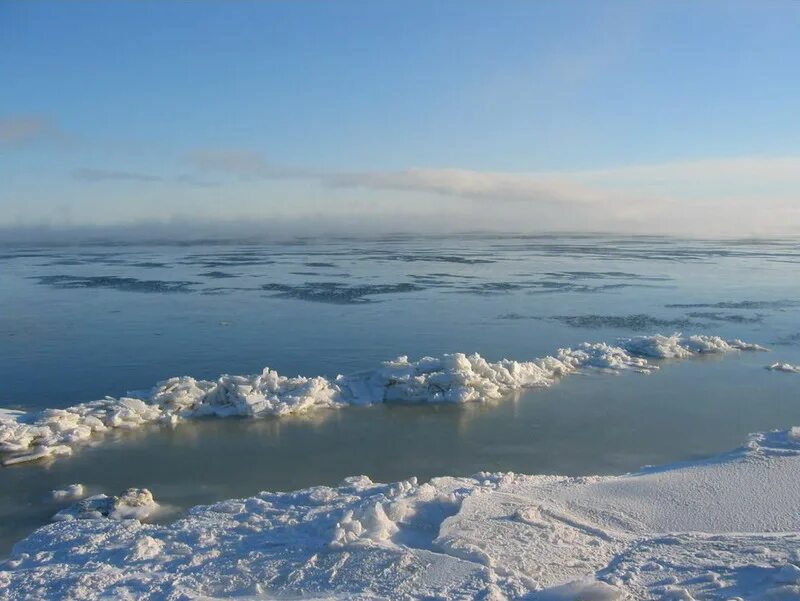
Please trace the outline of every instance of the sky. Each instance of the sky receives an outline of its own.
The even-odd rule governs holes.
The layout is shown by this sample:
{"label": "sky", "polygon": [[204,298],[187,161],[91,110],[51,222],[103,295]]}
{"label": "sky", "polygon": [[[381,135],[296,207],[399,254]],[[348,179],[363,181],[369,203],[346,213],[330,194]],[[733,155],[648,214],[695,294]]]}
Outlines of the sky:
{"label": "sky", "polygon": [[800,234],[800,3],[790,0],[548,2],[538,1],[405,0],[245,2],[34,2],[0,1],[0,230],[146,231],[153,226],[175,231],[247,230],[292,233],[451,232],[481,230],[524,232],[591,231],[700,236],[771,236]]}

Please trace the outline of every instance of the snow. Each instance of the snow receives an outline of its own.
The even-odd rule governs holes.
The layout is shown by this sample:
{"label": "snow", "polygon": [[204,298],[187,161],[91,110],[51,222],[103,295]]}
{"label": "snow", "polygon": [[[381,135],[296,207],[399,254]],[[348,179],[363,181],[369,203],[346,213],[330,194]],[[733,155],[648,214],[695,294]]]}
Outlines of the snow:
{"label": "snow", "polygon": [[269,368],[254,376],[224,375],[213,381],[198,380],[188,376],[174,377],[160,383],[148,393],[119,398],[108,397],[62,409],[48,409],[31,415],[7,410],[0,411],[0,453],[4,453],[3,466],[70,454],[73,446],[90,441],[100,434],[116,428],[136,428],[152,422],[176,426],[182,419],[205,416],[245,416],[250,417],[279,416],[319,409],[392,402],[409,403],[464,403],[500,399],[519,389],[550,386],[562,377],[583,369],[597,369],[615,372],[626,370],[648,373],[659,368],[651,359],[684,359],[701,353],[727,353],[743,350],[766,350],[759,346],[736,340],[727,341],[715,336],[654,335],[621,340],[616,346],[605,343],[583,343],[575,348],[559,349],[555,355],[529,361],[504,360],[491,362],[476,354],[457,353],[411,361],[405,355],[384,363],[376,370],[331,379],[322,377],[286,377]]}
{"label": "snow", "polygon": [[[186,517],[168,525],[142,524],[143,513],[116,516],[110,511],[45,526],[15,546],[11,559],[0,565],[0,598],[160,599],[242,597],[246,599],[282,598],[375,599],[465,598],[602,601],[644,599],[800,599],[800,428],[752,435],[743,447],[717,457],[611,477],[524,476],[511,473],[482,473],[469,478],[441,477],[422,484],[414,480],[378,485],[365,476],[349,478],[336,487],[319,486],[292,492],[269,492],[192,509]],[[136,490],[130,496],[136,502],[148,496]]]}
{"label": "snow", "polygon": [[767,366],[767,369],[773,371],[778,371],[787,373],[800,374],[800,365],[794,365],[787,363],[781,363],[777,362]]}

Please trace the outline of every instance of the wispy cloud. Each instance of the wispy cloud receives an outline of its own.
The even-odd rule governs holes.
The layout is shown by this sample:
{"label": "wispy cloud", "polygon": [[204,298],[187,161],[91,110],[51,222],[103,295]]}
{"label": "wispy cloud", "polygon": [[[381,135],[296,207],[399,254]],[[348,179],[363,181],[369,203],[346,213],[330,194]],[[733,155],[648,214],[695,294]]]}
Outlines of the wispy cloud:
{"label": "wispy cloud", "polygon": [[144,183],[148,184],[155,183],[185,184],[195,186],[207,187],[216,185],[215,183],[201,179],[194,175],[187,174],[172,176],[166,176],[132,171],[89,168],[79,168],[72,171],[73,177],[78,180],[88,182],[118,182],[122,181]]}
{"label": "wispy cloud", "polygon": [[39,142],[64,142],[67,138],[65,132],[50,118],[39,115],[14,115],[16,116],[0,117],[0,148],[17,148]]}
{"label": "wispy cloud", "polygon": [[400,170],[350,171],[328,171],[311,168],[284,167],[270,162],[257,152],[237,150],[219,151],[197,151],[189,156],[190,163],[200,171],[231,176],[243,179],[288,179],[309,180],[328,187],[420,192],[478,200],[589,205],[641,203],[651,207],[684,199],[696,201],[721,200],[757,196],[763,203],[775,199],[800,198],[800,157],[739,157],[719,159],[703,159],[602,169],[521,173],[473,170],[456,168],[413,168]]}
{"label": "wispy cloud", "polygon": [[566,178],[553,175],[522,174],[480,171],[454,168],[415,168],[393,171],[328,171],[316,169],[280,166],[270,162],[260,154],[251,151],[235,150],[203,150],[191,153],[187,159],[198,169],[204,172],[223,174],[244,179],[286,179],[309,180],[328,187],[420,192],[473,199],[482,199],[496,201],[509,201],[563,203],[596,203],[607,199],[607,193],[581,185]]}

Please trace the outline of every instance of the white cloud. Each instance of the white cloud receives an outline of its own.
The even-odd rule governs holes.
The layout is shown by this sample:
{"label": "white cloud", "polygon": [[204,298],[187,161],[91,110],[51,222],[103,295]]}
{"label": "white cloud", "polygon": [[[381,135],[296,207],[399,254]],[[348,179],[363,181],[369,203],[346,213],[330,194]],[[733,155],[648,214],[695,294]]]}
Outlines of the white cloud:
{"label": "white cloud", "polygon": [[375,190],[405,191],[437,194],[456,197],[502,201],[557,203],[598,203],[608,199],[608,192],[585,186],[568,178],[554,174],[523,174],[481,171],[452,168],[416,168],[394,171],[370,171],[334,172],[308,168],[282,167],[268,161],[258,153],[238,150],[224,151],[212,151],[204,150],[191,153],[189,159],[194,166],[205,172],[223,173],[245,179],[287,179],[310,180],[332,188],[359,188]]}

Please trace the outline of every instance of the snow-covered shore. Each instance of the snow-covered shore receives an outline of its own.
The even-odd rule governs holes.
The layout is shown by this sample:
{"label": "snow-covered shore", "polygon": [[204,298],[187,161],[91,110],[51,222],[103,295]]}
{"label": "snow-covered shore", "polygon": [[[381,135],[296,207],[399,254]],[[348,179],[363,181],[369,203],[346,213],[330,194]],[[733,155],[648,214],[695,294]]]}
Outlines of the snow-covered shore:
{"label": "snow-covered shore", "polygon": [[41,528],[16,546],[11,559],[0,565],[0,599],[185,599],[242,596],[246,598],[442,598],[610,600],[627,599],[800,599],[800,427],[753,436],[741,449],[704,461],[648,469],[636,474],[613,477],[522,476],[511,473],[479,474],[470,478],[437,478],[426,484],[413,480],[377,485],[364,476],[348,479],[337,488],[315,487],[290,493],[268,493],[192,509],[186,517],[168,525],[143,524],[134,519],[115,520],[106,517],[58,522]]}
{"label": "snow-covered shore", "polygon": [[136,428],[149,423],[177,424],[182,419],[206,416],[279,416],[318,409],[389,402],[416,403],[463,403],[498,399],[518,389],[549,386],[562,377],[588,367],[610,371],[632,370],[645,373],[658,369],[653,359],[684,359],[701,354],[765,349],[754,344],[702,335],[684,337],[676,336],[646,336],[622,340],[615,345],[604,343],[584,343],[575,348],[559,349],[554,355],[529,361],[503,360],[491,363],[479,355],[457,353],[411,361],[405,356],[384,363],[376,370],[331,379],[323,377],[285,377],[266,367],[260,374],[246,376],[224,375],[214,381],[197,380],[187,376],[172,378],[160,383],[147,393],[118,398],[110,397],[61,409],[50,409],[30,414],[0,409],[0,450],[3,466],[70,454],[74,446],[89,441],[110,430]]}

